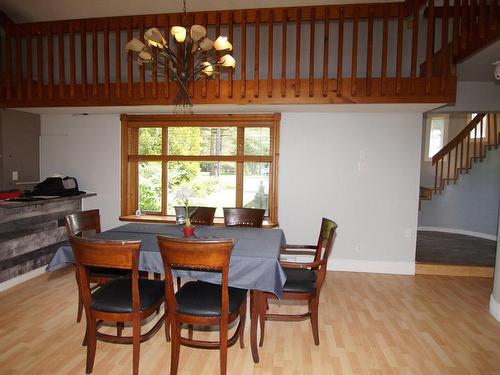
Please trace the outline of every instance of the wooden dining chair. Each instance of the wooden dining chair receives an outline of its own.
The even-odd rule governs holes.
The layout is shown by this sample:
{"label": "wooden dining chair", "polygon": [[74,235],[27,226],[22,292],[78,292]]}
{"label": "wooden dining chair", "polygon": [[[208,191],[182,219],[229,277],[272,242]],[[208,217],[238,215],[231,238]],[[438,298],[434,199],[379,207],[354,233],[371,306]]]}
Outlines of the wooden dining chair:
{"label": "wooden dining chair", "polygon": [[[181,344],[187,346],[213,349],[220,348],[220,374],[226,374],[227,362],[227,349],[239,339],[241,348],[244,347],[243,340],[246,315],[246,300],[247,290],[228,287],[228,277],[229,261],[233,245],[232,239],[201,240],[183,239],[162,236],[158,236],[158,242],[165,270],[165,288],[167,308],[171,327],[171,375],[177,374]],[[186,283],[174,294],[172,270],[176,268],[217,272],[221,274],[221,285],[198,281],[191,281]],[[183,323],[190,325],[219,326],[220,332],[220,341],[205,341],[193,339],[191,334],[187,337],[181,336],[181,327]],[[239,323],[232,337],[228,339],[228,325],[239,318]]]}
{"label": "wooden dining chair", "polygon": [[261,333],[259,346],[262,346],[264,338],[265,324],[266,320],[296,321],[310,318],[315,346],[319,344],[318,309],[320,292],[325,278],[328,259],[330,254],[337,225],[334,221],[324,218],[322,220],[320,234],[316,245],[285,245],[281,254],[288,255],[308,255],[312,257],[312,261],[308,262],[292,262],[281,260],[280,262],[286,275],[286,282],[283,288],[283,295],[281,300],[292,301],[308,301],[308,311],[303,314],[277,314],[268,312],[269,307],[267,302],[271,299],[277,299],[276,295],[269,293],[265,293],[266,301],[261,305],[260,321]]}
{"label": "wooden dining chair", "polygon": [[[214,207],[204,207],[198,206],[196,207],[189,207],[190,217],[192,225],[203,225],[214,226],[214,219],[216,208]],[[175,206],[176,220],[178,224],[185,224],[185,207],[181,206]]]}
{"label": "wooden dining chair", "polygon": [[266,210],[265,209],[243,208],[223,208],[224,214],[224,225],[230,227],[228,226],[250,227],[261,228]]}
{"label": "wooden dining chair", "polygon": [[[94,209],[90,210],[82,211],[65,216],[65,226],[68,237],[72,235],[82,237],[101,232],[100,217],[99,209]],[[125,270],[108,268],[91,268],[89,271],[89,282],[95,284],[92,289],[99,287],[103,283],[115,278],[126,276],[130,273],[129,270]],[[77,318],[77,322],[81,321],[83,309],[83,305],[81,297],[79,295]],[[76,272],[75,276],[79,276]]]}
{"label": "wooden dining chair", "polygon": [[[147,333],[141,334],[141,321],[146,319],[157,311],[165,301],[165,290],[163,281],[139,278],[138,266],[140,246],[140,241],[99,240],[70,236],[69,239],[73,249],[78,275],[78,283],[86,314],[87,325],[86,330],[87,352],[86,372],[91,373],[93,369],[97,340],[115,343],[133,345],[133,375],[138,374],[139,366],[140,343],[149,339],[159,330],[165,318],[164,313]],[[95,267],[101,267],[131,270],[131,277],[115,278],[105,283],[92,293],[90,288],[89,269]],[[132,336],[112,335],[103,333],[98,330],[103,321],[109,321],[124,324],[129,321],[132,325]]]}

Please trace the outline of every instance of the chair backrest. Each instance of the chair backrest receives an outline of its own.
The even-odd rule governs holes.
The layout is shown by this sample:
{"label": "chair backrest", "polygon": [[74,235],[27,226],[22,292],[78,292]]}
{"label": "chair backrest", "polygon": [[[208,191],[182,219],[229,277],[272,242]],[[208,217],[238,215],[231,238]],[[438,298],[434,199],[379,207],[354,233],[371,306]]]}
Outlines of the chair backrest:
{"label": "chair backrest", "polygon": [[315,270],[318,276],[316,284],[317,288],[321,288],[322,283],[325,278],[328,260],[332,249],[334,236],[337,228],[337,224],[333,221],[326,218],[322,218],[320,233],[318,239],[314,260],[316,262],[320,262],[320,266]]}
{"label": "chair backrest", "polygon": [[225,226],[253,227],[257,228],[261,228],[265,213],[266,209],[240,208],[223,208],[224,214],[224,222]]}
{"label": "chair backrest", "polygon": [[139,311],[138,272],[138,264],[141,241],[102,240],[82,238],[70,234],[69,239],[72,247],[77,269],[77,278],[81,295],[86,309],[90,307],[91,297],[87,268],[92,267],[127,269],[132,269],[132,303],[134,311]]}
{"label": "chair backrest", "polygon": [[78,212],[65,216],[65,222],[66,230],[69,237],[71,235],[76,236],[83,236],[87,232],[91,232],[100,233],[101,231],[99,209],[90,210]]}
{"label": "chair backrest", "polygon": [[[206,225],[213,226],[214,222],[214,218],[216,209],[215,207],[208,207],[190,206],[189,210],[191,222],[194,225]],[[185,224],[185,207],[181,206],[175,206],[176,220],[177,224]]]}
{"label": "chair backrest", "polygon": [[227,318],[228,302],[228,276],[229,262],[233,245],[233,239],[217,239],[203,240],[183,239],[165,236],[158,236],[158,242],[163,262],[165,273],[167,303],[169,312],[173,314],[176,310],[177,305],[174,292],[173,285],[172,269],[178,268],[183,269],[199,270],[220,272],[222,275],[221,279],[222,289],[222,316]]}

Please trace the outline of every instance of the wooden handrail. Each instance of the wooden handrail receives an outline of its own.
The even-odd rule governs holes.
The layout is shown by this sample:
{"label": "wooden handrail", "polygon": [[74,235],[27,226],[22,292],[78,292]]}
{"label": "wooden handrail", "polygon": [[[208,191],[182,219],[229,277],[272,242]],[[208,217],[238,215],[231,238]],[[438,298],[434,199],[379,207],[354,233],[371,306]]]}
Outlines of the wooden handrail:
{"label": "wooden handrail", "polygon": [[432,165],[436,164],[440,160],[444,158],[453,149],[462,141],[469,136],[471,132],[483,119],[486,114],[484,113],[478,113],[462,131],[449,142],[437,153],[432,157]]}

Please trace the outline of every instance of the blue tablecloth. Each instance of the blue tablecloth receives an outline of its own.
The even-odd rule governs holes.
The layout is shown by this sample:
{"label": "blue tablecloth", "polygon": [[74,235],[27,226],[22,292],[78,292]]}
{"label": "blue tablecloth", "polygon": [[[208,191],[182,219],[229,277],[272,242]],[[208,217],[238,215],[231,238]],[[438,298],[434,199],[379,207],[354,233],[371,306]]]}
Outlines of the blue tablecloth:
{"label": "blue tablecloth", "polygon": [[[199,239],[232,238],[234,245],[230,261],[229,278],[229,285],[238,288],[259,290],[273,293],[280,298],[286,277],[279,263],[280,246],[286,242],[283,231],[279,229],[197,226],[194,237]],[[141,249],[139,261],[139,269],[150,272],[163,273],[163,265],[157,242],[156,235],[165,235],[177,237],[183,237],[182,227],[176,225],[158,224],[130,223],[96,235],[92,238],[122,240],[141,240]],[[52,271],[75,262],[70,244],[60,247],[45,270]],[[176,275],[220,284],[220,274],[194,271],[176,271]]]}

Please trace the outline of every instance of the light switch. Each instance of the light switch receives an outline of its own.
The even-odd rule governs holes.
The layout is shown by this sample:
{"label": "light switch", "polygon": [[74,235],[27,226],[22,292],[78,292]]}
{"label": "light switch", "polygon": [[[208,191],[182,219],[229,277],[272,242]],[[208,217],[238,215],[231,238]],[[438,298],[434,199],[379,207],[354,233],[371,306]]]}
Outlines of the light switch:
{"label": "light switch", "polygon": [[17,181],[18,179],[18,171],[12,171],[12,181]]}

